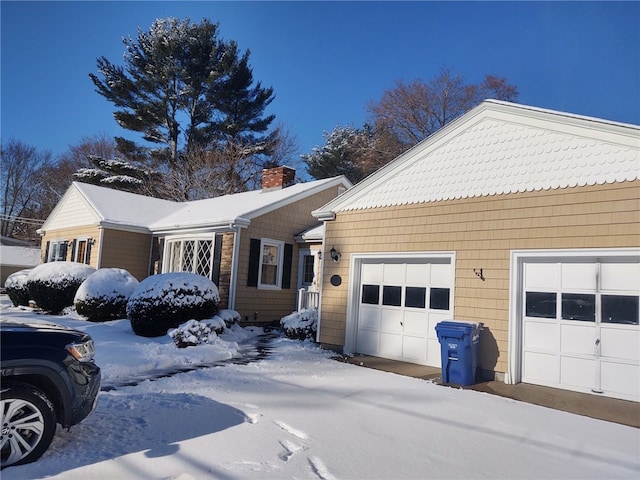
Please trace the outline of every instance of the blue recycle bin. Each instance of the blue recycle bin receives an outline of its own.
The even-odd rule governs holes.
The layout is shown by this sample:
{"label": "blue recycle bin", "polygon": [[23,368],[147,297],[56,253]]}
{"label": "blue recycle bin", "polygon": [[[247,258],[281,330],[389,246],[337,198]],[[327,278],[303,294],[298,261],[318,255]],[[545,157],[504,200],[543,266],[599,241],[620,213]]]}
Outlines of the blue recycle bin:
{"label": "blue recycle bin", "polygon": [[471,385],[476,383],[478,366],[480,332],[484,324],[480,323],[454,321],[441,321],[435,327],[441,349],[442,382],[461,385]]}

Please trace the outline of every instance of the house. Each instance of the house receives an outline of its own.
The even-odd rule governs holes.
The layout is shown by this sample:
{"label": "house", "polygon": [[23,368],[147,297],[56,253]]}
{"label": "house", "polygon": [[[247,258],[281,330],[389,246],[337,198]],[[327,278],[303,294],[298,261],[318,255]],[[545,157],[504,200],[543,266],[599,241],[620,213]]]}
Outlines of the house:
{"label": "house", "polygon": [[32,268],[40,263],[40,249],[29,242],[3,236],[0,239],[0,287],[4,287],[7,277],[12,274],[18,271]]}
{"label": "house", "polygon": [[483,323],[479,347],[479,364],[483,377],[513,383],[523,382],[640,401],[640,334],[639,319],[640,271],[640,127],[498,101],[486,101],[426,139],[313,214],[326,225],[318,340],[327,348],[440,367],[442,354],[434,326],[445,318]]}
{"label": "house", "polygon": [[125,269],[140,280],[154,273],[185,271],[201,274],[213,280],[219,288],[222,307],[236,310],[247,320],[261,322],[276,321],[295,310],[297,290],[304,285],[298,269],[309,249],[296,240],[296,235],[318,224],[311,212],[345,191],[351,184],[344,176],[294,184],[295,170],[286,167],[263,170],[262,189],[191,202],[174,202],[81,183],[73,183],[41,228],[43,262],[65,260],[86,263],[96,268],[117,267]]}

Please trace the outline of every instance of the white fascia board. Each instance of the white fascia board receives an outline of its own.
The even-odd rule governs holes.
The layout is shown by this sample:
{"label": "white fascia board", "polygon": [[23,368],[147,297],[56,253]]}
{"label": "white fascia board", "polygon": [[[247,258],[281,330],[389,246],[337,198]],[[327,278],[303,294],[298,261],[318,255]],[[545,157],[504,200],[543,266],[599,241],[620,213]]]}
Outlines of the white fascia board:
{"label": "white fascia board", "polygon": [[227,221],[215,223],[204,223],[196,225],[186,225],[173,228],[168,228],[155,229],[151,232],[155,235],[176,235],[210,233],[223,233],[236,231],[236,228],[246,228],[250,225],[251,220],[242,217],[238,217],[230,221]]}

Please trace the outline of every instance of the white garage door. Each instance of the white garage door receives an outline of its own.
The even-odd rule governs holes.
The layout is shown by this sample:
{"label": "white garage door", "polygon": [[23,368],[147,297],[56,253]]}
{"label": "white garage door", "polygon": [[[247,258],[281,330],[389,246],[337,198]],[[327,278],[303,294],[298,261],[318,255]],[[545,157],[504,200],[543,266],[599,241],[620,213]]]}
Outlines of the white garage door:
{"label": "white garage door", "polygon": [[356,352],[363,354],[439,367],[440,363],[440,349],[435,330],[435,326],[439,321],[452,318],[454,270],[451,258],[424,259],[367,260],[360,265],[360,281],[356,341]]}
{"label": "white garage door", "polygon": [[524,263],[524,284],[523,318],[522,381],[638,401],[640,397],[640,266],[636,261],[626,262],[601,260],[583,261],[577,260],[554,263]]}

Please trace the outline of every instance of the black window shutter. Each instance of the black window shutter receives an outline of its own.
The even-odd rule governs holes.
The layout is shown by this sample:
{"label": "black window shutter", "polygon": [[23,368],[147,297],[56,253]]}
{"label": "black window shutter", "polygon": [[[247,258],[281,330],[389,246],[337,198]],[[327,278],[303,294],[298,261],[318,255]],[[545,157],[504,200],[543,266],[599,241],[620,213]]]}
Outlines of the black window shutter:
{"label": "black window shutter", "polygon": [[211,279],[218,287],[219,283],[220,271],[222,251],[222,244],[223,236],[220,234],[215,234],[214,249],[213,256],[214,254],[213,265],[213,270]]}
{"label": "black window shutter", "polygon": [[260,239],[250,239],[249,263],[248,267],[248,271],[247,286],[258,287],[258,276],[260,264],[260,247],[261,243]]}
{"label": "black window shutter", "polygon": [[292,244],[285,244],[284,248],[283,269],[282,284],[282,288],[287,289],[291,289],[291,278],[293,246]]}
{"label": "black window shutter", "polygon": [[44,263],[47,263],[49,260],[49,255],[50,241],[47,241],[46,243],[44,259]]}

